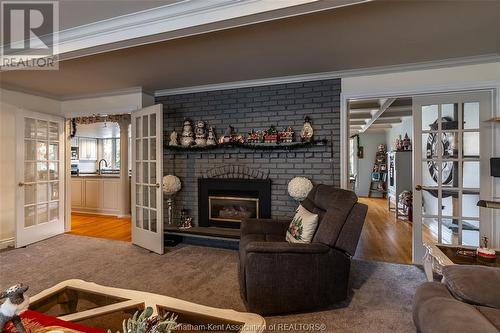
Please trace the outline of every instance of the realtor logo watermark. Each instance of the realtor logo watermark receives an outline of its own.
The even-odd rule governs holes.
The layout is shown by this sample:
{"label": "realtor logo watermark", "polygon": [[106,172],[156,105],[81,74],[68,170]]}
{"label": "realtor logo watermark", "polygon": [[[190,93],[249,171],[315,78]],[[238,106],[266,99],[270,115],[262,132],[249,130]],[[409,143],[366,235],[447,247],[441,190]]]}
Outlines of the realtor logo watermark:
{"label": "realtor logo watermark", "polygon": [[58,70],[58,64],[57,58],[58,50],[59,10],[58,1],[0,1],[1,5],[1,43],[0,66],[2,70],[16,69],[31,70]]}

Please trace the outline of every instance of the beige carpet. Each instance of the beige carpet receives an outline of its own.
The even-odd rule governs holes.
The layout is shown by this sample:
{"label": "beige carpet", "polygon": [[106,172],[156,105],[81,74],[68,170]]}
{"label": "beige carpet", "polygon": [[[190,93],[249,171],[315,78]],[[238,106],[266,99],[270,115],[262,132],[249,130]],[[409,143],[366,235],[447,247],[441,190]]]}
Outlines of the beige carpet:
{"label": "beige carpet", "polygon": [[[129,243],[70,235],[63,235],[20,249],[0,252],[0,288],[3,289],[15,283],[22,282],[30,286],[29,294],[34,294],[63,280],[77,278],[108,286],[146,291],[170,296],[215,307],[230,308],[244,312],[244,305],[240,298],[237,276],[238,257],[236,251],[223,249],[181,245],[171,249],[163,256],[157,255]],[[304,325],[326,324],[326,332],[415,332],[411,317],[412,300],[415,288],[425,280],[423,272],[416,266],[370,262],[354,260],[351,271],[351,280],[353,291],[351,299],[329,310],[297,315],[270,317],[266,318],[267,323],[272,325],[278,331],[284,331],[292,326],[278,326],[278,324],[294,325],[298,332],[308,332]]]}

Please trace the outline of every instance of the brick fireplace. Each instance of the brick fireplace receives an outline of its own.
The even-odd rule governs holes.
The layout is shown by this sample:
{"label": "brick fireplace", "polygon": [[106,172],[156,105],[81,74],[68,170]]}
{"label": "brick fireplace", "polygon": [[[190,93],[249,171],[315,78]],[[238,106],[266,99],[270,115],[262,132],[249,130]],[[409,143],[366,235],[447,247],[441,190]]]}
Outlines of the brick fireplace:
{"label": "brick fireplace", "polygon": [[[206,151],[175,151],[164,149],[164,175],[174,174],[182,180],[182,190],[174,197],[175,205],[174,217],[179,217],[181,208],[188,209],[195,226],[206,225],[200,211],[200,186],[199,179],[211,178],[210,170],[239,165],[260,172],[264,175],[256,178],[269,180],[271,202],[269,216],[275,218],[291,218],[298,204],[287,194],[287,184],[294,176],[306,176],[314,183],[340,185],[340,79],[314,81],[202,92],[157,97],[155,102],[164,104],[164,128],[166,140],[173,129],[180,133],[183,120],[188,117],[194,121],[203,120],[210,126],[215,126],[219,137],[229,125],[233,125],[237,133],[246,134],[251,130],[266,129],[272,124],[280,128],[292,126],[297,133],[301,130],[305,116],[311,117],[315,139],[328,139],[327,145],[287,150],[278,150],[262,151],[243,148],[222,148]],[[229,206],[222,215],[239,214]],[[250,209],[249,203],[240,203],[244,209]]]}

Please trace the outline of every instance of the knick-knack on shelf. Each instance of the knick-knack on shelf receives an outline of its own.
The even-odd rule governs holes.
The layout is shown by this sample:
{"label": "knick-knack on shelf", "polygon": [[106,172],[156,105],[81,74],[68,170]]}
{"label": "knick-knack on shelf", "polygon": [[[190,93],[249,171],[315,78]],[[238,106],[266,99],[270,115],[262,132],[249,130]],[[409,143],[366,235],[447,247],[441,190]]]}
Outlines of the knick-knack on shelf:
{"label": "knick-knack on shelf", "polygon": [[223,137],[220,138],[220,142],[223,143],[229,143],[234,141],[236,136],[236,134],[233,126],[230,125],[226,130],[224,133]]}
{"label": "knick-knack on shelf", "polygon": [[411,140],[406,132],[404,139],[403,140],[402,147],[403,145],[403,150],[407,151],[411,150]]}
{"label": "knick-knack on shelf", "polygon": [[294,141],[294,137],[295,133],[292,127],[288,126],[285,130],[280,133],[280,141],[284,143],[291,143]]}
{"label": "knick-knack on shelf", "polygon": [[210,126],[208,131],[208,135],[207,142],[206,141],[207,146],[213,146],[217,144],[216,131],[215,127]]}
{"label": "knick-knack on shelf", "polygon": [[194,144],[194,135],[191,120],[187,119],[186,119],[183,124],[183,128],[180,142],[182,146],[190,146]]}
{"label": "knick-knack on shelf", "polygon": [[195,134],[196,134],[195,144],[198,146],[205,146],[207,142],[206,142],[205,123],[202,121],[198,121],[196,124]]}
{"label": "knick-knack on shelf", "polygon": [[170,134],[170,138],[169,145],[172,146],[177,146],[178,144],[178,135],[176,131],[175,130]]}
{"label": "knick-knack on shelf", "polygon": [[276,129],[274,125],[271,125],[269,129],[265,132],[264,137],[264,142],[267,143],[277,143],[278,139],[278,132]]}
{"label": "knick-knack on shelf", "polygon": [[314,132],[312,126],[310,118],[307,115],[304,120],[304,124],[300,134],[302,142],[310,142],[312,141]]}

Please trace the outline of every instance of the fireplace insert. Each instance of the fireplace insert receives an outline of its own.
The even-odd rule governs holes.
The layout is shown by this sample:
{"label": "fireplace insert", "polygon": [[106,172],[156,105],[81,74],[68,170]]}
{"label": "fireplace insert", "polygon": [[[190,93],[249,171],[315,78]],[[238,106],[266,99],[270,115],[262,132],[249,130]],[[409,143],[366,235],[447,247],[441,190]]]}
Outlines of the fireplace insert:
{"label": "fireplace insert", "polygon": [[260,179],[243,179],[221,178],[201,178],[198,180],[199,222],[199,226],[206,227],[218,227],[239,228],[241,220],[245,218],[269,218],[271,214],[271,181],[268,179],[264,180]]}

